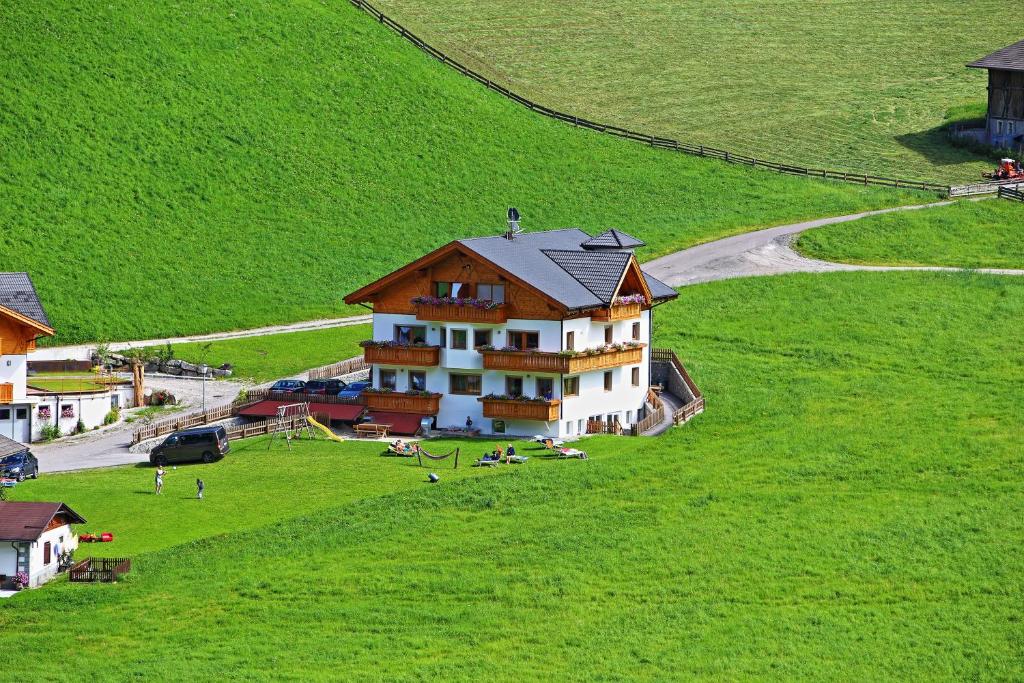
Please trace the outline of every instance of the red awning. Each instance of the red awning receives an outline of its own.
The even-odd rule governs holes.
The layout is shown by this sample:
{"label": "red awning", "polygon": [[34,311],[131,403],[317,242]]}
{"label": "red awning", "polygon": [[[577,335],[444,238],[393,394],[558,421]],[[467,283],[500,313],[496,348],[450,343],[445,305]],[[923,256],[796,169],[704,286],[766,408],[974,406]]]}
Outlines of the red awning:
{"label": "red awning", "polygon": [[[366,407],[358,404],[340,404],[314,403],[310,402],[309,407],[310,413],[314,415],[328,415],[332,420],[345,421],[355,421]],[[296,402],[265,400],[246,406],[239,410],[238,415],[249,417],[276,417],[279,406],[294,404]]]}
{"label": "red awning", "polygon": [[420,422],[424,416],[414,414],[383,412],[369,412],[366,416],[369,420],[376,424],[384,424],[391,425],[390,429],[390,433],[402,435],[414,435],[420,427]]}

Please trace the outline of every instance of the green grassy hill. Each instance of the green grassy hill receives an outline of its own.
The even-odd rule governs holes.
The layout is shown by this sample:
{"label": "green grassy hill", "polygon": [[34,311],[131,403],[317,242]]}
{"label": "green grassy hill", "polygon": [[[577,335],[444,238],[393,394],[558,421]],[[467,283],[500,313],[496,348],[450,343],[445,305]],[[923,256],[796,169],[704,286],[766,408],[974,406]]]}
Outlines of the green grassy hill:
{"label": "green grassy hill", "polygon": [[536,0],[374,0],[377,6],[438,47],[536,101],[577,115],[763,158],[815,166],[945,182],[977,179],[979,170],[991,168],[976,155],[950,146],[940,129],[948,116],[985,109],[986,75],[963,65],[1021,38],[1019,5],[998,0],[975,0],[965,3],[912,0],[896,3],[880,0],[772,0],[765,2],[644,0],[581,0],[568,4]]}
{"label": "green grassy hill", "polygon": [[650,241],[649,255],[752,227],[911,201],[909,194],[786,178],[673,155],[541,119],[443,67],[344,2],[238,3],[217,0],[201,3],[17,3],[6,10],[0,32],[0,147],[5,153],[0,187],[0,269],[31,272],[59,332],[57,343],[198,333],[343,314],[342,294],[455,237],[500,231],[507,205],[519,206],[528,230],[575,225],[594,230],[616,225]]}
{"label": "green grassy hill", "polygon": [[877,265],[918,265],[972,268],[1024,268],[1024,204],[1009,201],[992,200],[979,202],[966,201],[947,206],[923,210],[880,215],[801,233],[796,245],[799,251],[815,258],[850,263]]}
{"label": "green grassy hill", "polygon": [[[8,653],[4,674],[15,680],[64,680],[67,669],[39,664],[69,658],[79,678],[105,680],[181,678],[404,680],[676,680],[700,676],[721,679],[905,680],[1014,678],[1021,669],[1024,492],[1019,485],[1024,353],[1016,339],[1024,309],[1024,281],[966,274],[845,273],[733,280],[685,288],[678,300],[658,309],[657,340],[679,351],[708,398],[707,413],[657,439],[597,438],[586,440],[590,461],[541,461],[484,471],[435,463],[442,482],[432,487],[413,463],[378,457],[380,444],[298,443],[287,459],[300,465],[300,476],[282,475],[281,457],[258,440],[238,447],[224,462],[170,471],[163,497],[152,496],[152,469],[143,467],[45,477],[16,487],[19,498],[64,499],[90,520],[90,530],[114,530],[118,540],[95,550],[133,555],[134,571],[119,585],[60,584],[0,602],[0,646]],[[207,500],[191,499],[198,474],[207,481]],[[461,442],[471,456],[490,444]],[[432,442],[430,449],[443,452],[455,444]]]}

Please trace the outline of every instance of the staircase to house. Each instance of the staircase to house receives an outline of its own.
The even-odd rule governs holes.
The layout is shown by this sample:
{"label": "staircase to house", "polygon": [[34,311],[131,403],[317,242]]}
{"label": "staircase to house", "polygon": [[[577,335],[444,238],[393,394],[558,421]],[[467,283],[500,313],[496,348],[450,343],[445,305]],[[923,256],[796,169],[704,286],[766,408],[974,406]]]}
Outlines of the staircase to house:
{"label": "staircase to house", "polygon": [[696,415],[704,411],[705,403],[703,395],[690,377],[677,355],[671,349],[651,349],[651,369],[652,383],[661,385],[663,390],[659,393],[650,390],[646,400],[647,416],[633,427],[633,435],[654,436],[662,433],[672,426],[685,423]]}

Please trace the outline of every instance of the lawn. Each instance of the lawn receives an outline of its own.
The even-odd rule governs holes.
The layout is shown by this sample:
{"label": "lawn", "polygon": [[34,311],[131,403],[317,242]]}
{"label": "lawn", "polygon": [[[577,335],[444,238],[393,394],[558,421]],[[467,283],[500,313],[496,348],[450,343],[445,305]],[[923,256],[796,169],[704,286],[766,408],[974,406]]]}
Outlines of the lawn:
{"label": "lawn", "polygon": [[999,200],[977,202],[964,201],[948,206],[873,216],[855,221],[828,226],[802,233],[796,243],[797,250],[811,257],[840,262],[875,265],[907,265],[948,266],[970,268],[1024,268],[1024,204]]}
{"label": "lawn", "polygon": [[[443,480],[431,486],[411,463],[375,457],[376,445],[300,444],[292,453],[252,440],[215,465],[181,468],[169,474],[167,497],[152,496],[149,468],[51,476],[15,489],[17,496],[63,497],[90,520],[90,528],[120,533],[115,545],[135,556],[133,574],[116,586],[54,585],[0,604],[0,643],[12,652],[5,669],[11,677],[58,681],[63,673],[39,662],[72,656],[82,678],[194,678],[402,680],[495,680],[839,679],[1014,678],[1021,669],[1024,513],[1019,435],[1024,429],[1024,352],[1015,340],[1024,307],[1024,282],[971,274],[843,273],[733,280],[686,288],[678,300],[657,310],[656,335],[679,352],[709,399],[706,414],[658,439],[596,438],[586,441],[591,461],[531,462],[494,471],[436,468]],[[197,473],[208,481],[208,501],[189,500]]]}
{"label": "lawn", "polygon": [[[194,363],[205,363],[217,368],[226,362],[234,365],[232,379],[250,380],[261,383],[298,374],[309,369],[326,365],[362,354],[358,342],[373,336],[370,325],[354,325],[317,330],[239,338],[220,341],[177,344],[171,345],[175,357]],[[164,346],[146,349],[151,352],[164,351]]]}
{"label": "lawn", "polygon": [[172,3],[17,3],[5,12],[0,67],[0,148],[7,151],[0,188],[0,245],[4,269],[30,272],[59,334],[50,343],[117,341],[236,329],[358,312],[341,304],[342,295],[455,238],[501,232],[508,205],[519,207],[526,230],[572,226],[598,231],[615,225],[650,242],[644,257],[750,228],[930,199],[922,195],[791,178],[658,151],[537,117],[432,60],[347,3],[294,2],[247,6],[225,0],[187,1]]}
{"label": "lawn", "polygon": [[580,116],[763,158],[813,166],[943,182],[976,180],[979,172],[995,165],[949,143],[942,128],[951,120],[985,111],[986,72],[965,68],[966,63],[1021,39],[1019,6],[999,0],[976,0],[971,2],[803,0],[677,2],[673,0],[580,0],[570,4],[536,0],[376,0],[377,6],[444,51],[537,102]]}
{"label": "lawn", "polygon": [[41,373],[28,377],[28,384],[32,387],[54,392],[75,391],[96,391],[105,389],[107,384],[97,381],[95,377],[87,377],[79,375]]}

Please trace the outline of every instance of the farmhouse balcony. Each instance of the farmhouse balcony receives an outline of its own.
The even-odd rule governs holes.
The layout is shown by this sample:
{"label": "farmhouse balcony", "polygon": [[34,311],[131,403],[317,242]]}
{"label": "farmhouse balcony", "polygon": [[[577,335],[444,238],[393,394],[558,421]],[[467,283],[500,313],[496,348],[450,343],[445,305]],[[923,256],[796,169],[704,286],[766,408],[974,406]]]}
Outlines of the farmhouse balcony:
{"label": "farmhouse balcony", "polygon": [[469,305],[415,303],[417,320],[432,321],[476,323],[483,324],[501,324],[507,321],[507,312],[504,304],[493,308],[480,308]]}
{"label": "farmhouse balcony", "polygon": [[483,416],[487,418],[530,420],[550,422],[559,420],[560,400],[540,401],[532,401],[486,397],[482,397],[478,399],[483,405]]}
{"label": "farmhouse balcony", "polygon": [[592,320],[596,322],[610,322],[638,318],[641,316],[642,307],[640,303],[629,303],[627,304],[618,304],[595,311],[591,316]]}
{"label": "farmhouse balcony", "polygon": [[439,411],[441,394],[415,395],[396,392],[383,393],[371,392],[364,392],[363,396],[365,397],[368,410],[373,411],[408,413],[427,415],[436,415]]}
{"label": "farmhouse balcony", "polygon": [[398,365],[402,366],[435,367],[439,365],[440,359],[440,349],[436,346],[389,346],[367,345],[364,349],[364,361],[368,364]]}
{"label": "farmhouse balcony", "polygon": [[619,350],[611,348],[594,352],[580,352],[575,355],[567,355],[559,353],[530,351],[482,351],[484,368],[490,370],[566,374],[571,374],[642,363],[644,344]]}

